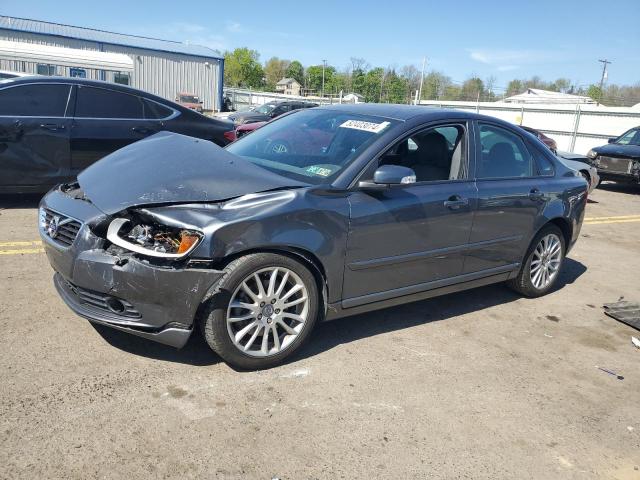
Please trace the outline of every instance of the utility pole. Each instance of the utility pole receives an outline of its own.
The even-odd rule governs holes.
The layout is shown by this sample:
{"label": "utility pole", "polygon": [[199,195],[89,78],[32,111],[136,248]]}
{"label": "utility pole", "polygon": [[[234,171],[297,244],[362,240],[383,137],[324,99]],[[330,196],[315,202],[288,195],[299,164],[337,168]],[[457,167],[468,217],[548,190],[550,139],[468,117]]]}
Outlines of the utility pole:
{"label": "utility pole", "polygon": [[386,71],[383,69],[381,77],[380,94],[379,99],[379,103],[382,103],[383,91],[383,87]]}
{"label": "utility pole", "polygon": [[326,62],[328,61],[323,59],[322,62],[323,62],[322,79],[322,93],[321,95],[324,99],[325,81],[325,74]]}
{"label": "utility pole", "polygon": [[607,76],[607,65],[613,63],[611,62],[606,59],[597,60],[603,64],[603,69],[599,87],[599,98],[597,102],[597,105],[599,105],[602,98],[604,82]]}
{"label": "utility pole", "polygon": [[424,74],[426,62],[426,57],[423,57],[422,69],[421,74],[420,87],[419,85],[418,104],[421,100],[422,96],[422,91],[424,78]]}

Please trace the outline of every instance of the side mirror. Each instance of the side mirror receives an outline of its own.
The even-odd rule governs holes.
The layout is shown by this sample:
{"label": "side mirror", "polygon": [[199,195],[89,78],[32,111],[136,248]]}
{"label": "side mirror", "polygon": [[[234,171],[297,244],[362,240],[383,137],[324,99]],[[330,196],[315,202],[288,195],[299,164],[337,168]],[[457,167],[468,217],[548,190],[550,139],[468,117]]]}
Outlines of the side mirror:
{"label": "side mirror", "polygon": [[386,188],[392,185],[411,184],[416,182],[416,176],[414,171],[410,168],[397,165],[383,165],[376,170],[374,174],[373,181],[362,181],[359,183],[359,187],[365,189],[375,189],[377,190]]}
{"label": "side mirror", "polygon": [[609,138],[608,141],[609,144],[615,143],[615,142],[617,139],[617,137],[613,137],[615,138]]}

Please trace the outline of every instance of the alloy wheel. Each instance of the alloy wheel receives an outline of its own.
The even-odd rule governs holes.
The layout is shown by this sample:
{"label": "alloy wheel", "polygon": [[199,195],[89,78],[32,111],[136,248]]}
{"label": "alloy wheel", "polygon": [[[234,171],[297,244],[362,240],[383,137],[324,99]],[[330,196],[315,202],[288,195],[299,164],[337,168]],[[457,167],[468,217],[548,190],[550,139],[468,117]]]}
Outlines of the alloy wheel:
{"label": "alloy wheel", "polygon": [[535,288],[541,290],[550,285],[558,274],[562,259],[562,244],[559,237],[555,234],[551,233],[541,239],[533,252],[530,267],[530,276],[531,282]]}
{"label": "alloy wheel", "polygon": [[292,270],[282,267],[273,267],[260,270],[246,277],[240,284],[231,297],[226,316],[227,330],[232,342],[239,350],[247,355],[257,357],[267,357],[277,354],[287,348],[295,340],[305,327],[309,312],[309,297],[307,288],[301,278]]}

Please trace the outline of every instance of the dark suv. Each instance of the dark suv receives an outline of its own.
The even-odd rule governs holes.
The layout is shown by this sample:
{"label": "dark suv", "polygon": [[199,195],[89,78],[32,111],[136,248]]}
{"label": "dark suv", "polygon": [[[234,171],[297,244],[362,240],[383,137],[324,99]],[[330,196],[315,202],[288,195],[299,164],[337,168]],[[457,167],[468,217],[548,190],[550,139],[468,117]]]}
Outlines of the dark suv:
{"label": "dark suv", "polygon": [[640,183],[640,126],[631,129],[618,137],[609,139],[608,144],[591,149],[587,155],[597,169],[599,175],[602,180],[610,180],[619,182],[634,183]]}
{"label": "dark suv", "polygon": [[235,113],[229,116],[228,118],[233,121],[236,126],[249,123],[268,121],[290,111],[307,108],[317,107],[318,104],[309,102],[297,101],[283,101],[281,102],[270,102],[262,105],[250,111]]}
{"label": "dark suv", "polygon": [[55,184],[73,179],[82,170],[96,161],[120,148],[160,131],[166,130],[212,141],[223,147],[234,137],[233,126],[230,122],[206,117],[175,103],[148,93],[125,86],[83,79],[55,77],[23,77],[0,82],[0,193],[45,192]]}

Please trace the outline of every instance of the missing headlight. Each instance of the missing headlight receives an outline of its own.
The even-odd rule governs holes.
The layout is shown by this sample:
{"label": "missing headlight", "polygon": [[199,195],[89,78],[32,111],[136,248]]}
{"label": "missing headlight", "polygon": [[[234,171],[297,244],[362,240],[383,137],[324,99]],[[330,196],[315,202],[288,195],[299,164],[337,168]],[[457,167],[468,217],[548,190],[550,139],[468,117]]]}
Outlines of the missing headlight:
{"label": "missing headlight", "polygon": [[112,221],[108,228],[107,239],[114,244],[131,251],[145,255],[156,257],[171,258],[182,258],[191,252],[203,237],[202,233],[188,229],[184,229],[149,223],[134,223],[130,220],[125,218],[117,218]]}

